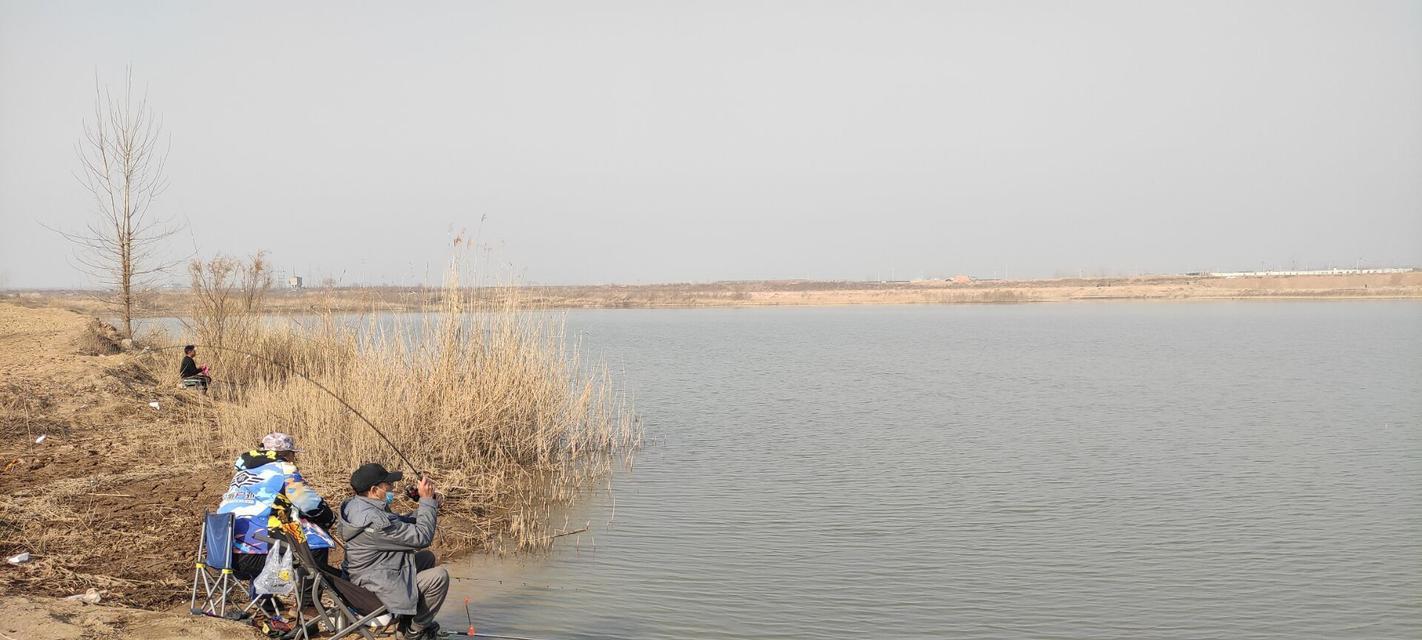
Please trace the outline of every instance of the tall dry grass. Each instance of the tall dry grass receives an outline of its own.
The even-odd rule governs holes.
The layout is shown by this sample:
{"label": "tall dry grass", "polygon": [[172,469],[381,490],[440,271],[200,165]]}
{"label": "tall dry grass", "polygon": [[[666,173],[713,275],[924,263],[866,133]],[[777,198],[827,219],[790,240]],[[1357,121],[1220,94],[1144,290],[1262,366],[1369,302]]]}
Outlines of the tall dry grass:
{"label": "tall dry grass", "polygon": [[276,430],[293,434],[302,450],[297,465],[333,502],[348,494],[348,474],[361,463],[377,461],[392,469],[404,467],[400,457],[367,425],[331,395],[301,377],[307,376],[349,403],[393,441],[417,469],[430,474],[446,497],[441,535],[448,546],[499,549],[544,547],[563,531],[550,527],[549,515],[605,482],[614,465],[640,447],[641,431],[632,408],[618,392],[607,370],[585,360],[577,344],[567,339],[561,315],[525,310],[515,290],[483,302],[453,279],[443,290],[438,313],[371,317],[356,323],[329,311],[298,322],[236,322],[245,329],[224,335],[224,349],[205,352],[217,380],[208,406],[209,426],[189,442],[194,455],[211,455],[213,447],[234,453],[252,448],[264,434]]}

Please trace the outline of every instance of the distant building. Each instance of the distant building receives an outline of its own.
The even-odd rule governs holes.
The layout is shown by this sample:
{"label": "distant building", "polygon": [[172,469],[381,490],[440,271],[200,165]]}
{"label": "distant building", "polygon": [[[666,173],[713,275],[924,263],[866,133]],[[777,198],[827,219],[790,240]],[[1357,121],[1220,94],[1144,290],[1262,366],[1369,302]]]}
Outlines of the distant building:
{"label": "distant building", "polygon": [[288,288],[293,289],[299,289],[303,288],[303,281],[302,277],[293,275],[294,276],[289,277],[287,282]]}
{"label": "distant building", "polygon": [[966,275],[957,275],[950,279],[953,284],[968,284],[972,282],[972,278]]}

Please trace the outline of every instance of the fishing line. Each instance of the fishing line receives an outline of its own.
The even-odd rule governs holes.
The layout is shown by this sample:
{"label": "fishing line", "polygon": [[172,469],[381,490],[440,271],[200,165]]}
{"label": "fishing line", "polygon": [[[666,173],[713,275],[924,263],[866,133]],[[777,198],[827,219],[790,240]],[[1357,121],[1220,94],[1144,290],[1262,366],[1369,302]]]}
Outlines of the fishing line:
{"label": "fishing line", "polygon": [[502,640],[544,640],[542,639],[517,636],[490,634],[481,633],[471,634],[458,632],[441,632],[440,637],[463,638],[488,638]]}
{"label": "fishing line", "polygon": [[[548,640],[543,638],[536,638],[520,636],[493,634],[488,634],[480,632],[472,634],[464,632],[448,631],[440,631],[438,636],[453,638],[489,638],[499,640]],[[622,640],[617,636],[611,636],[601,635],[600,637],[612,640]]]}
{"label": "fishing line", "polygon": [[[250,357],[281,368],[307,381],[333,398],[372,429],[400,458],[405,465],[418,477],[421,473],[395,444],[372,422],[362,414],[343,398],[308,375],[292,366],[255,353],[233,348],[193,342],[191,346],[230,352]],[[179,349],[184,349],[186,345],[172,345],[161,347],[150,347],[150,351],[165,351]]]}

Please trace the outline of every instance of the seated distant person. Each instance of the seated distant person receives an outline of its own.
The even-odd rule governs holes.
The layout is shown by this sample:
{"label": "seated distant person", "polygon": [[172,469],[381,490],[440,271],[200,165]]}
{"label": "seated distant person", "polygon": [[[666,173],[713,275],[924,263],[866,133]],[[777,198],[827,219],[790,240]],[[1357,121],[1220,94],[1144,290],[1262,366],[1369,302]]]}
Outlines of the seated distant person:
{"label": "seated distant person", "polygon": [[180,375],[184,380],[195,380],[199,382],[202,389],[206,391],[212,378],[208,375],[208,366],[198,366],[195,360],[196,350],[195,345],[186,345],[184,348],[184,357],[181,364]]}
{"label": "seated distant person", "polygon": [[295,465],[297,450],[292,436],[274,431],[262,439],[261,448],[243,453],[236,462],[234,475],[218,509],[218,513],[235,513],[233,537],[233,564],[235,577],[242,580],[254,578],[262,571],[269,549],[268,536],[269,518],[278,499],[284,499],[297,513],[314,559],[324,565],[328,563],[329,550],[335,543],[326,531],[334,522],[334,515],[320,495],[307,485]]}

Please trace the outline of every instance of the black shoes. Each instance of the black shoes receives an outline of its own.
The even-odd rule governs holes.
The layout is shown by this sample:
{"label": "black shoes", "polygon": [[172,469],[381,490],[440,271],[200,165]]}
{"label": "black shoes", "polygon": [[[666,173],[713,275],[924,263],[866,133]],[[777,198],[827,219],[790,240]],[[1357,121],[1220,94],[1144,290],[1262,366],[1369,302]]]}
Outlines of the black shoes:
{"label": "black shoes", "polygon": [[418,632],[411,632],[407,628],[403,628],[398,632],[396,637],[402,640],[435,640],[440,637],[440,625],[436,622],[432,622]]}

